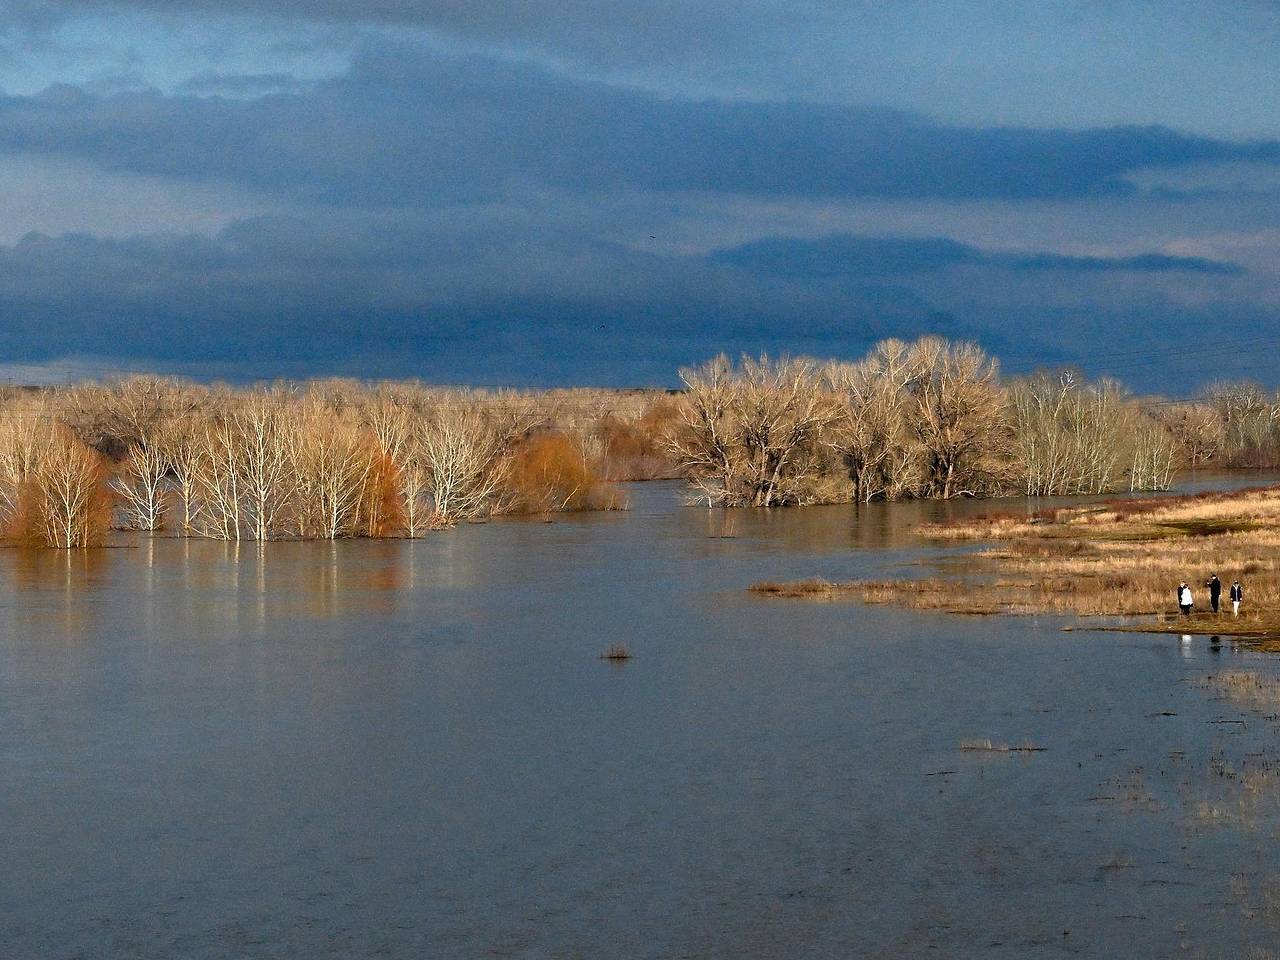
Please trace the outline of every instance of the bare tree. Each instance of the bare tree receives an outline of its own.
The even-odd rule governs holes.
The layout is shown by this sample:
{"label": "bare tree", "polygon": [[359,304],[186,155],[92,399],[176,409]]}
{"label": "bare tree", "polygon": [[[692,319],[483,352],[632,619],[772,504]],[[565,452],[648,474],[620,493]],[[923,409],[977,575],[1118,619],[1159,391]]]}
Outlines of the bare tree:
{"label": "bare tree", "polygon": [[1280,399],[1267,393],[1255,382],[1213,384],[1206,393],[1217,411],[1222,425],[1224,450],[1231,464],[1238,466],[1268,466],[1280,461],[1280,438],[1276,435],[1280,424]]}
{"label": "bare tree", "polygon": [[425,529],[429,511],[426,503],[431,486],[431,466],[416,429],[414,439],[406,448],[398,476],[399,491],[403,506],[405,533],[409,538],[418,538]]}
{"label": "bare tree", "polygon": [[346,421],[334,421],[310,403],[308,409],[300,413],[291,437],[289,461],[297,486],[296,504],[300,535],[332,540],[355,535],[360,519],[361,506],[374,461],[374,453],[371,444],[358,427]]}
{"label": "bare tree", "polygon": [[1091,385],[1070,369],[1056,374],[1042,373],[1015,382],[1008,391],[1016,450],[1016,470],[1021,473],[1023,490],[1029,496],[1067,495],[1104,492],[1115,488],[1124,473],[1130,435],[1124,427],[1133,421],[1127,396],[1119,384],[1106,380]]}
{"label": "bare tree", "polygon": [[481,402],[470,398],[458,397],[436,405],[422,422],[416,440],[422,465],[426,472],[433,511],[433,523],[440,524],[487,515],[494,507],[508,464],[505,458],[510,438],[500,418],[485,410]]}
{"label": "bare tree", "polygon": [[239,484],[251,539],[263,541],[275,538],[283,532],[293,484],[289,475],[290,438],[286,419],[285,406],[289,398],[281,389],[266,392],[258,391],[249,394],[231,411],[230,422],[234,431],[234,462],[239,474]]}
{"label": "bare tree", "polygon": [[110,502],[106,487],[106,470],[101,454],[85,445],[68,430],[58,424],[49,431],[31,486],[33,493],[33,526],[46,545],[63,549],[94,545],[100,542],[110,524]]}
{"label": "bare tree", "polygon": [[1223,460],[1226,444],[1225,432],[1218,413],[1210,403],[1202,401],[1191,401],[1183,403],[1168,403],[1152,404],[1150,412],[1174,438],[1181,449],[1183,458],[1193,469]]}
{"label": "bare tree", "polygon": [[911,369],[906,389],[915,401],[910,423],[924,452],[925,495],[949,499],[959,494],[976,495],[1000,485],[1001,463],[1007,443],[1007,430],[996,364],[977,345],[969,343],[952,344],[938,337],[924,337],[911,346],[909,361]]}
{"label": "bare tree", "polygon": [[45,449],[52,436],[54,422],[46,404],[38,399],[30,400],[22,399],[11,402],[0,421],[0,520],[7,529],[17,519],[22,492],[35,476]]}
{"label": "bare tree", "polygon": [[180,532],[184,535],[193,535],[198,529],[203,504],[200,494],[201,471],[208,451],[205,442],[209,428],[206,412],[191,411],[184,415],[171,418],[159,425],[150,442],[167,466],[166,479],[172,502],[175,498],[180,512],[177,519]]}
{"label": "bare tree", "polygon": [[1178,448],[1174,438],[1154,421],[1144,417],[1135,427],[1135,436],[1132,448],[1132,466],[1130,472],[1130,489],[1134,491],[1141,490],[1169,490],[1178,465]]}
{"label": "bare tree", "polygon": [[680,421],[667,440],[688,476],[708,503],[732,506],[771,506],[808,503],[820,499],[815,493],[823,476],[822,433],[835,417],[832,397],[822,388],[812,363],[802,360],[743,359],[736,368],[722,355],[699,369],[680,371],[687,389]]}
{"label": "bare tree", "polygon": [[240,434],[232,418],[224,412],[216,415],[203,424],[194,438],[195,454],[192,464],[194,482],[191,487],[201,503],[198,510],[188,510],[194,529],[203,536],[219,539],[240,541],[246,528],[241,499],[241,479],[243,472],[240,456]]}
{"label": "bare tree", "polygon": [[179,393],[177,383],[165,378],[150,376],[133,376],[103,384],[81,384],[68,389],[60,395],[59,419],[84,443],[115,459],[123,459],[131,446],[145,445],[158,424],[175,415],[174,405]]}
{"label": "bare tree", "polygon": [[828,367],[826,376],[836,399],[836,415],[832,426],[830,443],[840,456],[852,482],[854,499],[864,502],[880,499],[896,500],[914,493],[919,484],[920,447],[909,424],[912,403],[906,388],[911,376],[909,347],[900,340],[888,340],[877,344],[867,358],[857,364],[835,364]]}
{"label": "bare tree", "polygon": [[170,463],[163,444],[158,441],[158,430],[153,430],[150,438],[145,442],[139,441],[131,445],[123,461],[112,477],[112,486],[121,499],[127,525],[136,529],[151,531],[160,529],[163,524],[167,487],[167,479]]}
{"label": "bare tree", "polygon": [[429,508],[426,502],[431,483],[431,466],[424,448],[427,420],[421,396],[400,394],[394,396],[369,419],[370,426],[391,467],[388,479],[394,486],[398,497],[405,536],[418,538],[425,529]]}

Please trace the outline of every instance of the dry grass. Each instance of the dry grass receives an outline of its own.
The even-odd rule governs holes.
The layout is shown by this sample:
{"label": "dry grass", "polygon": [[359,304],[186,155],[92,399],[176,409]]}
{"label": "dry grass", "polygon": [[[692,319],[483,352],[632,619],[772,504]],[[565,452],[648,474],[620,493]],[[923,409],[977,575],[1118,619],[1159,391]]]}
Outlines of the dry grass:
{"label": "dry grass", "polygon": [[970,739],[961,741],[958,748],[962,751],[979,752],[1018,753],[1044,752],[1047,748],[1035,745],[1028,741],[1015,745],[996,743],[989,739]]}
{"label": "dry grass", "polygon": [[786,598],[799,598],[832,597],[848,589],[847,585],[833,584],[819,578],[790,582],[766,581],[753,584],[747,589],[752,593],[768,596]]}
{"label": "dry grass", "polygon": [[1274,716],[1280,708],[1280,678],[1267,677],[1252,672],[1240,670],[1230,670],[1221,672],[1206,679],[1205,686],[1230,702],[1258,712]]}
{"label": "dry grass", "polygon": [[[750,589],[763,595],[783,597],[853,597],[869,603],[893,603],[913,608],[965,614],[1052,614],[1151,618],[1117,628],[1193,634],[1219,634],[1280,641],[1280,487],[1186,496],[1116,500],[1019,516],[993,516],[921,528],[924,536],[957,541],[983,539],[994,541],[990,546],[966,557],[963,571],[928,578],[834,584],[818,581],[758,584]],[[1192,586],[1197,604],[1190,619],[1179,616],[1175,590],[1183,579]],[[1215,572],[1223,581],[1222,612],[1209,612],[1206,579]],[[1232,579],[1239,579],[1246,590],[1241,616],[1231,616],[1227,595]]]}
{"label": "dry grass", "polygon": [[1280,758],[1264,753],[1245,755],[1234,763],[1220,755],[1211,756],[1204,776],[1192,787],[1185,804],[1189,823],[1199,827],[1226,827],[1250,831],[1273,830],[1277,814],[1280,810]]}
{"label": "dry grass", "polygon": [[1176,538],[1182,536],[1206,536],[1265,528],[1280,523],[1280,487],[1258,487],[1229,491],[1215,491],[1192,495],[1112,499],[1075,507],[1051,508],[1024,514],[996,514],[922,526],[919,531],[926,537],[957,540],[1074,537],[1095,540],[1113,539],[1120,540]]}

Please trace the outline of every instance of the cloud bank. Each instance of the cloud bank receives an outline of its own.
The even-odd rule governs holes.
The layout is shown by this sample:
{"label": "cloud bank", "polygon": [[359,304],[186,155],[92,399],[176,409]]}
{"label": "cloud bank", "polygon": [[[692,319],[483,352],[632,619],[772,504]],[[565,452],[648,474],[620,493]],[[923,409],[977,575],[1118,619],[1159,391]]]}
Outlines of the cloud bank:
{"label": "cloud bank", "polygon": [[[77,25],[128,17],[255,18],[296,43],[279,62],[305,61],[317,24],[355,19],[346,66],[335,72],[278,70],[264,44],[250,58],[211,38],[191,72],[160,88],[124,76],[52,85],[37,92],[0,94],[0,167],[22,181],[0,204],[12,243],[0,246],[0,363],[109,355],[217,376],[388,375],[489,383],[673,384],[676,368],[722,350],[855,356],[877,338],[935,332],[978,339],[1016,369],[1039,361],[1073,363],[1175,394],[1221,374],[1254,372],[1257,351],[1198,365],[1193,345],[1280,336],[1276,247],[1280,233],[1280,138],[1204,135],[1157,124],[978,124],[895,106],[702,92],[624,80],[509,51],[534,43],[563,51],[617,34],[672,46],[702,18],[741,45],[759,41],[781,9],[771,4],[692,5],[659,26],[628,23],[652,7],[586,5],[573,18],[563,8],[390,2],[352,6],[326,2],[232,4],[27,4],[9,29],[65,45]],[[463,52],[443,36],[485,41],[487,53]],[[1155,357],[1151,343],[1190,345]]]}

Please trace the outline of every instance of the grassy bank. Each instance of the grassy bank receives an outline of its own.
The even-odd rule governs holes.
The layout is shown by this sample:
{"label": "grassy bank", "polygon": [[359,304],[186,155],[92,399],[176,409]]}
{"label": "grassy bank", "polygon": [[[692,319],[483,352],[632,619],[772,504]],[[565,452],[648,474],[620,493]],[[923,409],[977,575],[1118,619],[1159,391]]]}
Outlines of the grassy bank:
{"label": "grassy bank", "polygon": [[[821,599],[849,598],[971,615],[1048,613],[1125,619],[1105,625],[1115,629],[1230,635],[1280,641],[1280,486],[1191,496],[1122,499],[1026,514],[997,514],[920,528],[926,538],[957,544],[981,544],[959,564],[940,564],[938,574],[921,579],[887,581],[760,583],[750,589],[761,596]],[[1195,592],[1196,606],[1191,619],[1180,617],[1174,591],[1183,579]],[[1205,581],[1215,572],[1223,582],[1222,613],[1211,614]],[[1232,579],[1242,580],[1246,599],[1239,617],[1230,615],[1227,594]]]}

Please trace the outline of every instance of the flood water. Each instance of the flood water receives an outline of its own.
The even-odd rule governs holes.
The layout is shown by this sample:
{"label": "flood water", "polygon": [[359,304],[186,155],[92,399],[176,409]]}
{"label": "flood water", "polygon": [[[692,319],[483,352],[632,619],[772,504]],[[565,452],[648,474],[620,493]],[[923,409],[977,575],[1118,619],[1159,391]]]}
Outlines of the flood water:
{"label": "flood water", "polygon": [[[873,606],[753,598],[743,588],[761,578],[918,576],[935,549],[912,536],[914,523],[949,507],[924,504],[748,513],[682,507],[679,485],[636,485],[630,512],[459,527],[416,542],[235,544],[157,539],[84,554],[0,550],[0,958],[458,958],[1239,957],[1280,944],[1280,813],[1275,716],[1221,698],[1204,679],[1228,669],[1278,676],[1277,660],[1207,639],[1062,630],[1057,618],[963,618]],[[1033,754],[961,751],[962,740],[1043,746]],[[619,665],[598,658],[609,644],[626,643],[635,658]]]}

